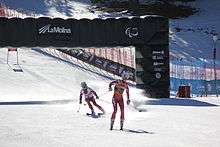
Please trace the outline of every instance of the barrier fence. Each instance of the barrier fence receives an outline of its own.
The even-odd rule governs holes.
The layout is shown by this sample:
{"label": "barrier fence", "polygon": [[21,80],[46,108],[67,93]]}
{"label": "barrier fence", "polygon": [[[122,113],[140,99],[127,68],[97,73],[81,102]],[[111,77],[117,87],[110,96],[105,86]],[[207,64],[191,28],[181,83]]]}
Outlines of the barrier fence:
{"label": "barrier fence", "polygon": [[212,60],[199,60],[201,59],[193,60],[175,59],[170,61],[170,86],[171,91],[178,91],[178,87],[182,85],[186,85],[191,87],[191,93],[194,94],[202,96],[213,95],[217,94],[216,93],[216,92],[220,93],[220,63],[218,62],[217,61],[216,68],[217,77],[215,81],[214,75],[213,62]]}
{"label": "barrier fence", "polygon": [[[94,53],[88,52],[82,49],[56,49],[59,50],[61,52],[65,53],[84,62],[99,68],[103,70],[118,76],[122,76],[120,75],[124,72],[128,73],[127,74],[127,78],[132,81],[135,81],[135,69],[129,66],[127,66],[123,64],[120,64],[123,62],[124,63],[129,61],[125,61],[124,62],[125,58],[120,58],[120,60],[121,62],[115,62],[111,60],[104,57],[95,55]],[[114,56],[118,56],[121,54],[117,54]],[[125,48],[120,48],[120,50],[123,49]],[[100,49],[101,53],[102,52],[101,50],[103,49]],[[105,51],[105,49],[102,50]],[[108,55],[107,53],[106,56]],[[97,49],[99,49],[98,47]]]}
{"label": "barrier fence", "polygon": [[81,48],[84,50],[99,57],[113,61],[130,67],[135,68],[135,60],[134,62],[135,56],[135,51],[134,47],[124,47],[122,48],[116,47],[112,48]]}

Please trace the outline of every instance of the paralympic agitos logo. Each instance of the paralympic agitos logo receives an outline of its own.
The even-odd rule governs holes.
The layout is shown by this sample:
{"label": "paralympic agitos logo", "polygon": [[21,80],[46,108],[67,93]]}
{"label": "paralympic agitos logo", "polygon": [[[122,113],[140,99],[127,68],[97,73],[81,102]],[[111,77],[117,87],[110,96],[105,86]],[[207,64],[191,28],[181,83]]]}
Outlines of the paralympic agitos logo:
{"label": "paralympic agitos logo", "polygon": [[129,35],[129,39],[130,38],[138,36],[139,32],[138,34],[138,28],[136,27],[128,27],[125,31],[125,33],[128,37]]}
{"label": "paralympic agitos logo", "polygon": [[71,29],[69,28],[55,26],[51,26],[51,24],[47,24],[49,25],[46,25],[39,29],[38,32],[40,34],[53,33],[66,34],[70,34],[71,33]]}

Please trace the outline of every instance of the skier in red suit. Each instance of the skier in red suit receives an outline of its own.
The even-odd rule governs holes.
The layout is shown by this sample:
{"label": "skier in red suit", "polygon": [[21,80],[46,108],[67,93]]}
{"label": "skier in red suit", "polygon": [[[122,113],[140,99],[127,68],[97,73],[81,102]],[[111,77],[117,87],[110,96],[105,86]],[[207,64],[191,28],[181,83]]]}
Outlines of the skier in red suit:
{"label": "skier in red suit", "polygon": [[114,129],[113,128],[115,117],[117,112],[117,108],[118,106],[116,105],[119,105],[121,113],[120,118],[120,130],[123,130],[124,116],[124,107],[123,92],[126,91],[127,97],[127,102],[128,106],[130,103],[129,94],[129,89],[127,81],[126,83],[127,77],[125,74],[122,74],[122,80],[118,80],[112,81],[109,85],[109,91],[112,91],[112,85],[115,85],[114,89],[114,93],[112,101],[113,107],[113,112],[111,117],[111,121],[110,130]]}

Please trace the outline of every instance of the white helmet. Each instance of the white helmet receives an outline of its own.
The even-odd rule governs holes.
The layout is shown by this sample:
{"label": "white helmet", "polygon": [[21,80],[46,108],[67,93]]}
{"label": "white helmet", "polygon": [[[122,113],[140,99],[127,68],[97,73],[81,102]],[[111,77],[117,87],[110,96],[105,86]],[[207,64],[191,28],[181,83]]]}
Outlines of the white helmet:
{"label": "white helmet", "polygon": [[87,86],[86,82],[81,82],[81,87],[83,88],[87,88]]}
{"label": "white helmet", "polygon": [[121,75],[122,79],[124,80],[128,80],[129,78],[129,73],[125,71],[123,71]]}

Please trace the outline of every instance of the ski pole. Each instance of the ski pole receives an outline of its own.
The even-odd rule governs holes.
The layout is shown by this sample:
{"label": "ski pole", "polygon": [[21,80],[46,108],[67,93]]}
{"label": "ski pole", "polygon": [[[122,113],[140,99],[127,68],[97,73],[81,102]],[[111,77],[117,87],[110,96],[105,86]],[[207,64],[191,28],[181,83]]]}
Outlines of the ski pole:
{"label": "ski pole", "polygon": [[[78,112],[79,112],[81,108],[81,104],[80,103],[77,111]],[[87,104],[84,103],[83,105],[85,106]]]}
{"label": "ski pole", "polygon": [[81,105],[80,103],[77,111],[78,112],[79,112],[81,107]]}

